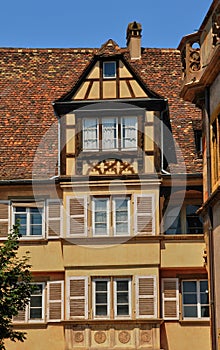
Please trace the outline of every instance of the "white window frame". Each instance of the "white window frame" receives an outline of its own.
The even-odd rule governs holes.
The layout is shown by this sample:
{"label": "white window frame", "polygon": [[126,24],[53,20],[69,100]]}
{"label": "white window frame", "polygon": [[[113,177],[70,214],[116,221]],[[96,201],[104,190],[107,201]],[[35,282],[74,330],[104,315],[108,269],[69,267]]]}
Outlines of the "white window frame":
{"label": "white window frame", "polygon": [[[118,196],[112,196],[112,202],[113,220],[113,232],[114,236],[130,236],[130,230],[131,232],[130,225],[130,216],[131,218],[130,211],[130,206],[131,198],[127,196],[126,197]],[[117,213],[116,207],[116,203],[114,202],[118,199],[126,199],[128,204],[127,205],[127,215],[128,219],[127,221],[128,229],[127,234],[123,233],[117,233],[116,230],[116,211]]]}
{"label": "white window frame", "polygon": [[[103,78],[106,79],[112,79],[116,78],[116,61],[104,61],[103,64]],[[114,63],[115,71],[115,72],[114,76],[107,76],[104,74],[105,70],[105,65],[110,63]]]}
{"label": "white window frame", "polygon": [[[200,280],[194,279],[184,279],[186,280],[182,280],[181,286],[182,298],[182,316],[183,320],[208,320],[210,319],[210,315],[209,317],[201,317],[201,309],[202,305],[207,306],[209,306],[209,304],[201,304],[200,301],[200,282],[205,281],[208,283],[208,280],[206,279],[198,279]],[[183,291],[183,283],[186,282],[191,282],[189,281],[196,282],[196,289],[197,303],[195,304],[184,304],[183,299],[184,294]],[[184,316],[184,305],[193,306],[197,305],[196,306],[197,308],[197,317],[190,317]]]}
{"label": "white window frame", "polygon": [[[111,278],[99,277],[101,278],[94,278],[92,281],[92,295],[93,313],[93,318],[96,319],[109,319],[110,317],[110,290]],[[107,315],[96,315],[96,283],[101,281],[102,282],[107,282]]]}
{"label": "white window frame", "polygon": [[[110,209],[110,197],[93,197],[92,200],[92,228],[93,236],[96,237],[104,237],[109,236],[110,232],[110,217],[109,213]],[[107,203],[106,207],[106,211],[107,229],[107,233],[105,234],[97,234],[95,231],[95,202],[99,202],[97,201],[102,200],[105,199]]]}
{"label": "white window frame", "polygon": [[[138,118],[135,116],[127,116],[123,117],[122,115],[120,123],[121,131],[121,150],[124,151],[128,151],[137,150],[138,134]],[[123,120],[127,120],[129,119],[133,119],[137,120],[135,122],[135,146],[133,147],[123,147],[124,142],[125,138],[123,135]]]}
{"label": "white window frame", "polygon": [[[42,212],[41,216],[42,218],[42,222],[41,227],[42,225],[42,231],[41,235],[31,235],[30,232],[30,209],[32,209],[32,207],[28,205],[28,201],[27,203],[23,203],[21,204],[25,204],[19,207],[25,208],[26,208],[26,224],[27,230],[26,235],[23,235],[19,238],[22,239],[40,239],[45,238],[45,202],[43,206],[42,208],[41,206]],[[15,225],[16,223],[15,216],[17,212],[16,213],[16,208],[20,208],[18,207],[20,206],[18,205],[22,203],[18,201],[17,206],[15,201],[12,205],[12,224]],[[36,207],[37,209],[37,205],[36,203]]]}
{"label": "white window frame", "polygon": [[[37,283],[32,283],[32,285],[42,285],[42,317],[43,318],[39,319],[30,318],[30,311],[31,309],[30,300],[26,311],[27,313],[27,318],[29,323],[40,323],[45,322],[45,283],[43,282],[35,282]],[[32,297],[35,294],[31,294]]]}
{"label": "white window frame", "polygon": [[[83,118],[83,122],[82,120],[83,126],[82,125],[83,132],[83,151],[95,152],[99,150],[99,119],[97,118]],[[86,140],[85,135],[86,128],[85,130],[85,122],[88,120],[94,120],[96,124],[96,136],[97,136],[95,140],[96,140],[96,143],[97,147],[95,148],[87,148],[85,144]]]}
{"label": "white window frame", "polygon": [[[131,278],[114,278],[113,282],[114,286],[114,318],[117,319],[131,318],[131,312],[132,308],[131,301]],[[117,304],[118,306],[117,299],[117,282],[120,281],[127,281],[128,283],[128,315],[117,315]]]}

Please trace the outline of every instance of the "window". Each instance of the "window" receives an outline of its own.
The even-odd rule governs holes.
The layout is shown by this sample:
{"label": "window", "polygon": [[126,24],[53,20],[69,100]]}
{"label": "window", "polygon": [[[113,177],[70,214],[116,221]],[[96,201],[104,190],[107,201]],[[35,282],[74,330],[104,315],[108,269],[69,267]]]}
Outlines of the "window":
{"label": "window", "polygon": [[[180,316],[180,309],[182,309],[182,319],[186,320],[188,319],[192,320],[193,319],[207,319],[209,316],[209,304],[208,283],[207,279],[193,280],[194,279],[186,280],[188,279],[183,279],[179,287],[179,278],[162,278],[162,316],[164,319],[175,320],[179,320]],[[182,299],[179,298],[179,293],[182,294]],[[180,304],[181,299],[182,303]],[[181,304],[183,305],[180,307]]]}
{"label": "window", "polygon": [[137,117],[108,117],[104,118],[83,118],[83,151],[96,151],[100,150],[104,151],[113,150],[137,150]]}
{"label": "window", "polygon": [[202,130],[194,130],[195,140],[196,150],[199,157],[203,156],[202,155]]}
{"label": "window", "polygon": [[31,207],[20,205],[16,206],[16,204],[13,208],[14,219],[14,223],[18,222],[19,224],[19,231],[22,236],[37,237],[42,236],[43,234],[42,218],[43,214],[43,208],[39,208],[35,206],[29,206]]}
{"label": "window", "polygon": [[[94,313],[94,317],[98,318],[101,317],[105,317],[110,318],[110,306],[113,301],[114,307],[114,317],[125,317],[130,316],[131,304],[131,293],[130,289],[131,279],[129,278],[101,278],[99,279],[93,279],[93,292],[94,308],[93,306]],[[110,298],[113,294],[113,300]]]}
{"label": "window", "polygon": [[180,213],[178,207],[171,207],[167,214],[166,213],[165,222],[166,234],[202,234],[203,232],[203,226],[201,218],[196,213],[200,206],[191,204],[187,204],[182,207]]}
{"label": "window", "polygon": [[107,61],[109,62],[103,62],[103,78],[115,78],[116,76],[116,62],[112,61]]}
{"label": "window", "polygon": [[[131,277],[125,276],[113,276],[91,277],[91,284],[88,276],[76,276],[74,277],[69,277],[69,282],[67,285],[67,295],[68,299],[67,308],[67,318],[70,319],[114,319],[134,317],[139,318],[157,318],[157,299],[156,276],[135,276]],[[92,314],[87,311],[92,309]],[[135,293],[133,297],[131,293]]]}
{"label": "window", "polygon": [[183,318],[185,319],[190,318],[208,318],[209,316],[209,309],[208,286],[208,281],[206,280],[185,280],[187,281],[182,281],[182,296]]}
{"label": "window", "polygon": [[95,236],[106,236],[112,234],[116,236],[126,235],[130,235],[130,227],[129,223],[130,211],[130,197],[93,197],[92,202],[92,212],[93,234]]}
{"label": "window", "polygon": [[[24,310],[19,311],[17,316],[13,317],[13,322],[20,322],[24,323],[31,322],[43,322],[46,320],[56,322],[64,319],[64,314],[64,281],[53,280],[55,281],[48,281],[46,284],[42,282],[37,282],[33,284],[34,287],[28,304]],[[45,293],[46,290],[45,285],[47,285],[47,293]]]}
{"label": "window", "polygon": [[211,127],[211,140],[212,160],[212,164],[213,182],[213,186],[215,183],[218,179],[220,170],[219,168],[220,148],[220,115],[219,115],[212,124]]}
{"label": "window", "polygon": [[38,283],[34,285],[34,291],[32,292],[29,304],[29,317],[27,317],[31,320],[43,320],[44,316],[43,304],[43,295],[44,287],[43,283]]}

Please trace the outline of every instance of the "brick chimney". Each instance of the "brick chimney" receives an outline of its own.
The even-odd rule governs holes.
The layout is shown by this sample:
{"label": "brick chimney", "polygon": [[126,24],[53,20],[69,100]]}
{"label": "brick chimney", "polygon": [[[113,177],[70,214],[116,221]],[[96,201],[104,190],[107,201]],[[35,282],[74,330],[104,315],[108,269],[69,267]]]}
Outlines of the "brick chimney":
{"label": "brick chimney", "polygon": [[141,33],[142,29],[141,24],[134,21],[134,22],[128,24],[127,31],[127,37],[126,35],[127,42],[127,46],[130,52],[130,55],[131,59],[140,59],[141,57]]}

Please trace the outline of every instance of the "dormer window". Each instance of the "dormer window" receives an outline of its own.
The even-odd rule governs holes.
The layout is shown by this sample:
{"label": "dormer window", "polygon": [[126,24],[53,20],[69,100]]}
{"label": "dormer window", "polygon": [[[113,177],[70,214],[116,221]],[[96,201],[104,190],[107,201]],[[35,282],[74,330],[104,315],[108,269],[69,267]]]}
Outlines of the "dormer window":
{"label": "dormer window", "polygon": [[137,136],[138,132],[137,127],[137,117],[108,117],[104,118],[83,118],[83,151],[97,151],[120,150],[137,150]]}
{"label": "dormer window", "polygon": [[116,76],[116,62],[114,61],[106,61],[108,62],[103,62],[103,78],[107,78],[107,79],[111,78],[115,78]]}

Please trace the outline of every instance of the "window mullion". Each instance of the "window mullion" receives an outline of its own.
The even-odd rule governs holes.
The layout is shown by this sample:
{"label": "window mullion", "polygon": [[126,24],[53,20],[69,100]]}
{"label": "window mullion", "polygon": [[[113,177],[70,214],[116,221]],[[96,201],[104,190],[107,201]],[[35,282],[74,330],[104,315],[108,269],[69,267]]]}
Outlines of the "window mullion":
{"label": "window mullion", "polygon": [[201,300],[200,296],[201,298],[200,293],[200,281],[197,281],[197,306],[198,318],[201,318]]}
{"label": "window mullion", "polygon": [[26,214],[27,220],[27,224],[26,228],[27,236],[30,236],[30,231],[31,233],[30,226],[31,222],[30,217],[30,208],[26,208]]}

